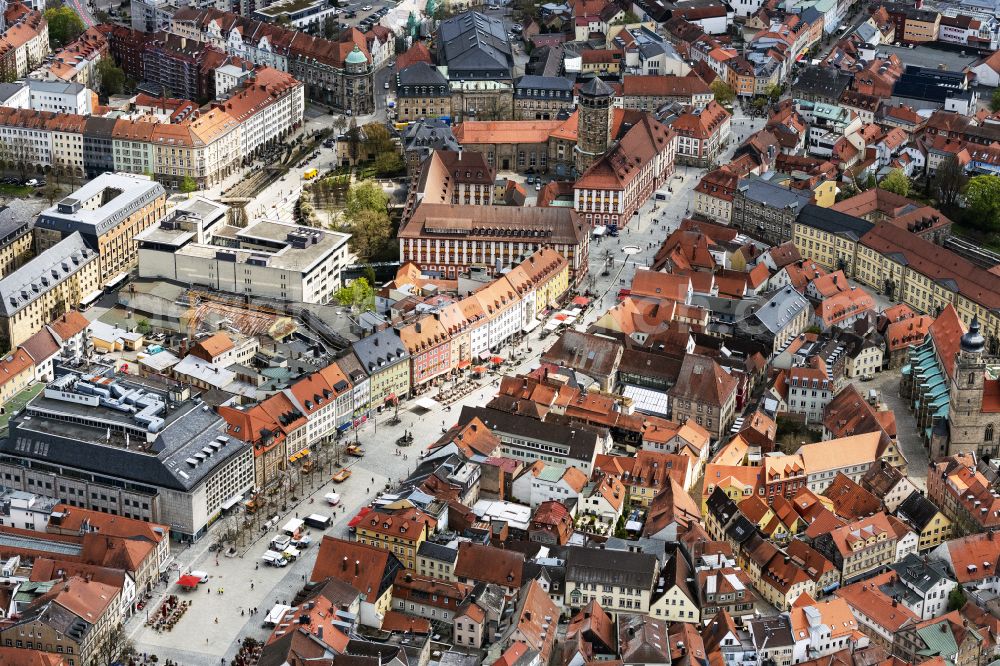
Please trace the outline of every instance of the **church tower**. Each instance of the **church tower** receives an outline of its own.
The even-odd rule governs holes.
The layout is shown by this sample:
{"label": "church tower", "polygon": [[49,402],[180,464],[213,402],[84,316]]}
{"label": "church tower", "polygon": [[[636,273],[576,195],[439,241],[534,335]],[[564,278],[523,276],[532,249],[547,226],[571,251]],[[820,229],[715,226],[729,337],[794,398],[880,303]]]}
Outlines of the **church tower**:
{"label": "church tower", "polygon": [[992,423],[987,423],[982,410],[986,368],[984,355],[985,347],[985,339],[981,333],[978,317],[974,317],[967,332],[961,337],[959,350],[955,363],[950,393],[949,418],[949,439],[947,451],[931,451],[931,457],[967,452],[979,453],[979,449],[995,443],[986,441],[986,437],[994,438]]}
{"label": "church tower", "polygon": [[612,115],[613,89],[596,75],[579,90],[578,135],[575,157],[575,167],[578,174],[582,174],[602,155],[607,151],[610,141]]}

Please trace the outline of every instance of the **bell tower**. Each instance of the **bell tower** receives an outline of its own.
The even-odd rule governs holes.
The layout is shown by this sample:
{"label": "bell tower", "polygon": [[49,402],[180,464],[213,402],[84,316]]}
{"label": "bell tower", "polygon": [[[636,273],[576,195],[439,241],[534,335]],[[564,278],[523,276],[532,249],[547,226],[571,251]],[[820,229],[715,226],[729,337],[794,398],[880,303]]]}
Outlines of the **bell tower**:
{"label": "bell tower", "polygon": [[580,89],[577,145],[575,151],[575,167],[578,174],[582,174],[602,155],[607,151],[610,141],[614,90],[596,75]]}
{"label": "bell tower", "polygon": [[982,411],[984,387],[986,375],[985,348],[985,339],[981,333],[978,317],[974,317],[967,332],[961,338],[959,351],[956,358],[950,391],[949,412],[949,439],[947,452],[932,452],[932,456],[968,452],[978,452],[979,447],[984,444],[986,425]]}

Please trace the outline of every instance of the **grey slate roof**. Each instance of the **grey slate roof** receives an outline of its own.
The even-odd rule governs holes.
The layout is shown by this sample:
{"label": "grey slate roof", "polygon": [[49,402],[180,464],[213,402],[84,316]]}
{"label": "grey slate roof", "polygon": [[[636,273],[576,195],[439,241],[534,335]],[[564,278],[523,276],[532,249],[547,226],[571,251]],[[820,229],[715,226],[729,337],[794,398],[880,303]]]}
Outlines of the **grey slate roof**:
{"label": "grey slate roof", "polygon": [[658,573],[658,560],[654,555],[623,551],[611,551],[600,549],[574,546],[566,549],[566,582],[621,586],[651,590]]}
{"label": "grey slate roof", "polygon": [[7,316],[12,315],[74,274],[90,262],[98,259],[97,253],[87,247],[80,232],[73,232],[0,281],[0,312]]}
{"label": "grey slate roof", "polygon": [[425,62],[421,61],[407,67],[397,73],[397,84],[400,87],[417,86],[448,86],[448,79],[435,67]]}
{"label": "grey slate roof", "polygon": [[579,427],[543,422],[533,418],[517,415],[486,407],[464,406],[458,420],[459,424],[463,425],[478,417],[485,425],[498,434],[508,434],[513,437],[559,444],[568,448],[567,458],[591,461],[598,443],[598,436],[594,431]]}
{"label": "grey slate roof", "polygon": [[803,309],[811,307],[807,299],[794,289],[790,287],[786,287],[771,296],[772,297],[754,312],[755,319],[773,334],[778,332]]}
{"label": "grey slate roof", "polygon": [[458,554],[458,550],[443,545],[428,541],[423,541],[418,548],[417,555],[431,558],[436,560],[453,564],[457,561]]}
{"label": "grey slate roof", "polygon": [[409,354],[398,335],[393,328],[387,328],[354,342],[352,348],[362,367],[370,376],[404,361],[409,358]]}
{"label": "grey slate roof", "polygon": [[739,180],[738,190],[744,197],[773,209],[791,209],[798,213],[810,202],[811,194],[800,190],[790,189],[757,177]]}
{"label": "grey slate roof", "polygon": [[854,240],[858,240],[875,226],[872,223],[864,219],[812,204],[807,204],[800,212],[797,221],[798,223],[830,233]]}
{"label": "grey slate roof", "polygon": [[890,566],[895,571],[901,582],[905,583],[907,586],[925,593],[942,581],[949,578],[947,566],[943,560],[931,559],[925,559],[910,552],[906,557]]}
{"label": "grey slate roof", "polygon": [[439,27],[439,51],[449,69],[449,77],[454,69],[466,78],[493,79],[499,72],[509,79],[513,60],[510,43],[502,21],[475,11],[468,11],[455,17],[443,21]]}
{"label": "grey slate roof", "polygon": [[35,216],[30,206],[20,199],[12,199],[7,205],[0,209],[0,241],[8,242],[28,231],[32,226]]}
{"label": "grey slate roof", "polygon": [[564,77],[552,76],[525,75],[518,78],[515,82],[515,90],[526,89],[538,89],[568,91],[572,91],[574,86],[573,81]]}
{"label": "grey slate roof", "polygon": [[404,132],[402,138],[405,152],[416,151],[428,154],[434,150],[451,150],[456,151],[461,147],[455,138],[450,126],[442,120],[434,118],[421,120],[410,124]]}
{"label": "grey slate roof", "polygon": [[896,513],[898,517],[919,530],[923,530],[930,522],[939,511],[938,507],[930,500],[917,491],[913,491],[897,508]]}
{"label": "grey slate roof", "polygon": [[[103,406],[96,407],[46,398],[44,392],[30,402],[26,409],[10,422],[8,438],[0,442],[0,453],[21,457],[157,487],[186,491],[195,487],[213,471],[246,450],[250,445],[225,435],[225,421],[211,409],[195,398],[178,404],[166,414],[162,428],[154,433],[151,444],[133,436],[129,449],[122,443],[108,443],[106,431],[110,423],[132,424],[132,416]],[[133,391],[138,384],[117,379],[117,383]],[[203,452],[207,449],[213,452],[206,457]],[[56,418],[47,418],[45,414],[54,414]],[[194,466],[188,459],[199,461]]]}

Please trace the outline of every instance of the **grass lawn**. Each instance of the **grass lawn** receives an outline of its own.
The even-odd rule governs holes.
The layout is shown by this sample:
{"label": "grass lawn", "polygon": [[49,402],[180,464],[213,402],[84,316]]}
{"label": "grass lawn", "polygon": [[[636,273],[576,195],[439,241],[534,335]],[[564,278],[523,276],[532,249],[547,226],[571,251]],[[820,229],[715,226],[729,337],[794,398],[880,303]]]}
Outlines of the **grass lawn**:
{"label": "grass lawn", "polygon": [[19,197],[30,197],[35,192],[35,188],[27,186],[23,186],[6,184],[0,184],[0,194]]}
{"label": "grass lawn", "polygon": [[0,416],[0,430],[6,430],[11,416],[25,407],[27,403],[41,392],[45,388],[45,383],[39,382],[23,390],[14,396],[3,405],[3,412]]}

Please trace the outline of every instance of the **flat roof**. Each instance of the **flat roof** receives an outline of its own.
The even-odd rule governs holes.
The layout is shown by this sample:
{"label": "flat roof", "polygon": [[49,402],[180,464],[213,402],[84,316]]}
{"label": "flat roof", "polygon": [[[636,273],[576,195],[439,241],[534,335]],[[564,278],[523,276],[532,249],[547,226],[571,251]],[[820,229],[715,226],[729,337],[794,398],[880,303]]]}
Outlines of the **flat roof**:
{"label": "flat roof", "polygon": [[[36,223],[41,228],[58,230],[64,233],[75,231],[96,235],[102,234],[116,226],[134,212],[159,197],[166,195],[164,188],[154,180],[140,175],[120,173],[104,173],[41,213]],[[84,203],[105,192],[118,191],[117,195],[111,197],[95,208],[82,207]]]}

